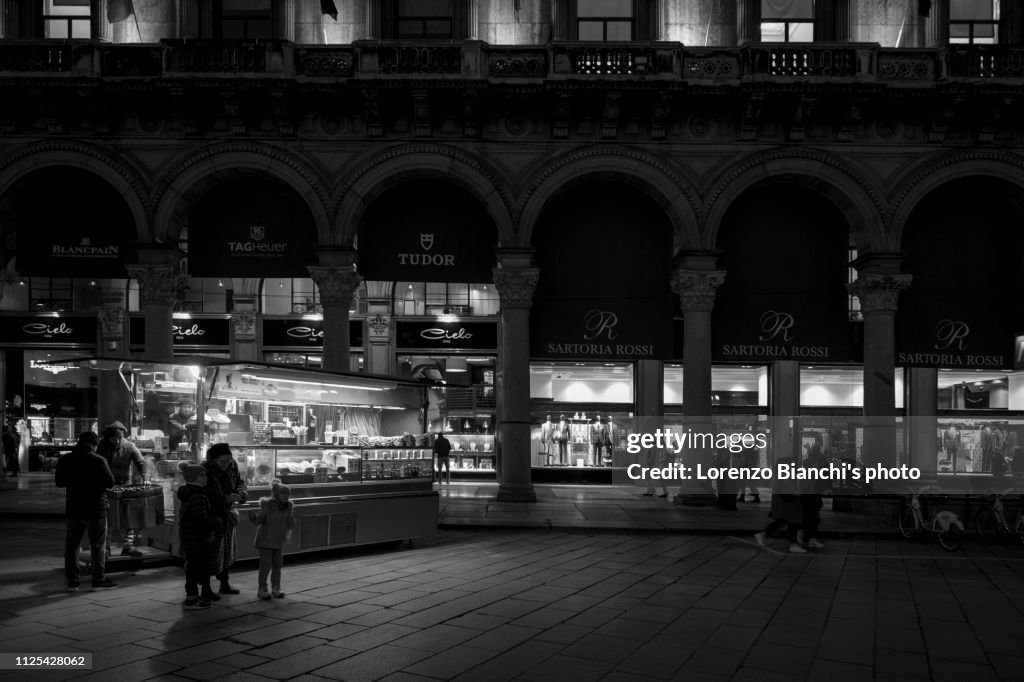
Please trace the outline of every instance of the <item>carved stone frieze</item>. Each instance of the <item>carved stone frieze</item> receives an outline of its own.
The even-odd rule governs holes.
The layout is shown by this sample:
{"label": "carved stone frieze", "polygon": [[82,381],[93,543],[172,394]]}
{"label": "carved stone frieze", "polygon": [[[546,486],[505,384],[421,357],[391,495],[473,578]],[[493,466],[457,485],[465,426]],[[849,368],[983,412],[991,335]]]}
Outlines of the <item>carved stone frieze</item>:
{"label": "carved stone frieze", "polygon": [[502,308],[528,308],[532,306],[534,292],[539,281],[540,273],[540,268],[507,269],[503,268],[495,268],[492,270],[494,277],[494,283],[499,295]]}
{"label": "carved stone frieze", "polygon": [[671,283],[671,290],[680,296],[682,311],[688,312],[711,311],[714,306],[716,291],[725,282],[726,272],[722,270],[690,270],[681,268],[674,271]]}
{"label": "carved stone frieze", "polygon": [[848,292],[860,298],[861,310],[863,314],[882,313],[893,313],[897,312],[899,294],[909,286],[912,280],[912,276],[907,274],[893,275],[865,274],[860,276],[854,282],[847,284]]}
{"label": "carved stone frieze", "polygon": [[322,304],[326,306],[339,305],[347,308],[351,305],[353,297],[363,278],[351,268],[326,267],[318,266],[307,266],[311,277],[318,287]]}

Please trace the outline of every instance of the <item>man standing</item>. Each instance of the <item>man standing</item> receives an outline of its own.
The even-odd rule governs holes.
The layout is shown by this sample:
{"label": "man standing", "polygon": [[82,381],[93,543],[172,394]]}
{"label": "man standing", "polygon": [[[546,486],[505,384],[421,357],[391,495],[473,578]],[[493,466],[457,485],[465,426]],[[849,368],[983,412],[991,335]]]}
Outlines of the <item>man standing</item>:
{"label": "man standing", "polygon": [[58,460],[55,475],[56,486],[66,488],[66,521],[65,570],[67,582],[67,591],[77,591],[80,585],[78,564],[79,548],[83,535],[88,532],[91,554],[93,590],[110,589],[118,585],[105,577],[105,560],[108,502],[105,491],[114,485],[114,477],[105,459],[97,454],[98,437],[92,431],[82,432],[74,450]]}
{"label": "man standing", "polygon": [[450,480],[451,474],[450,469],[451,465],[450,462],[451,442],[444,437],[443,433],[439,431],[436,435],[432,450],[437,459],[437,469],[438,483],[446,482],[442,479],[446,473],[447,479],[446,483],[450,485]]}
{"label": "man standing", "polygon": [[[149,477],[148,467],[143,457],[134,444],[125,439],[128,431],[122,422],[116,421],[104,428],[102,441],[97,453],[105,458],[114,477],[114,484],[119,485],[138,483],[148,483]],[[139,557],[143,553],[134,547],[136,529],[124,529],[123,534],[121,555]],[[136,469],[132,475],[132,467]]]}

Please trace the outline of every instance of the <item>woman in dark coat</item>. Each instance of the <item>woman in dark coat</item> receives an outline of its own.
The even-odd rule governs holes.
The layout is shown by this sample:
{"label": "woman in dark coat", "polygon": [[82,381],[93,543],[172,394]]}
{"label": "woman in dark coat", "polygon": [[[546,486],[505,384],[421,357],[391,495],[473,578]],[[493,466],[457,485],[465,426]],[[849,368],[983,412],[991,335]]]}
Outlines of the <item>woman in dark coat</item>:
{"label": "woman in dark coat", "polygon": [[219,594],[238,594],[239,590],[232,587],[229,582],[229,568],[235,561],[237,546],[237,512],[233,510],[234,505],[247,500],[247,489],[228,444],[218,443],[208,448],[203,466],[207,470],[208,480],[206,491],[210,501],[211,513],[221,520],[217,525],[224,530],[215,544],[212,560],[211,573],[220,580]]}

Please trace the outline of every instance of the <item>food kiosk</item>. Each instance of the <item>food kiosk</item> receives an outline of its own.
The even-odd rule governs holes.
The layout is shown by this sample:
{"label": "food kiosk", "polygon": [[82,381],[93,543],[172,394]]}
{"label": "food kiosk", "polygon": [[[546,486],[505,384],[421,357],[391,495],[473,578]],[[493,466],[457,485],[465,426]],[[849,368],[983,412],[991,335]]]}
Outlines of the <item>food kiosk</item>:
{"label": "food kiosk", "polygon": [[124,414],[101,414],[102,424],[118,419],[130,425],[130,436],[150,464],[152,483],[163,488],[164,522],[145,529],[143,544],[179,554],[176,514],[176,488],[183,483],[181,464],[202,462],[206,448],[215,443],[229,443],[248,489],[249,503],[239,506],[238,558],[257,557],[252,544],[256,528],[248,519],[248,512],[257,510],[259,497],[270,495],[270,484],[276,479],[291,486],[297,526],[286,552],[308,551],[434,536],[439,498],[433,487],[432,435],[442,427],[442,415],[437,413],[439,386],[361,374],[338,373],[262,363],[244,363],[196,357],[163,362],[87,358],[73,361],[97,373],[114,375],[99,384],[124,395],[99,401],[104,405],[122,404]]}

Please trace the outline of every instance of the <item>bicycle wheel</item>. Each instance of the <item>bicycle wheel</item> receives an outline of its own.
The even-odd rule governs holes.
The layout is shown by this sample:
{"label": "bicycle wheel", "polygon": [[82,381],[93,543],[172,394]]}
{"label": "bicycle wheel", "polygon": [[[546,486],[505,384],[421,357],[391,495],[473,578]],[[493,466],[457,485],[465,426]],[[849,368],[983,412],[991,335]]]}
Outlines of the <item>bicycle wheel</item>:
{"label": "bicycle wheel", "polygon": [[980,509],[975,518],[975,528],[980,538],[986,542],[991,542],[1004,539],[1005,529],[999,521],[992,506],[985,506]]}
{"label": "bicycle wheel", "polygon": [[952,552],[960,548],[963,540],[963,533],[958,526],[951,525],[944,530],[937,532],[937,538],[941,546],[946,550]]}
{"label": "bicycle wheel", "polygon": [[897,519],[899,532],[902,537],[908,539],[914,536],[916,532],[916,525],[914,511],[910,504],[903,503],[900,508],[899,514]]}

